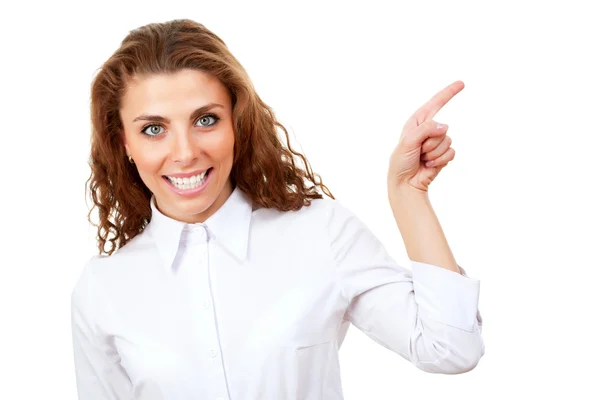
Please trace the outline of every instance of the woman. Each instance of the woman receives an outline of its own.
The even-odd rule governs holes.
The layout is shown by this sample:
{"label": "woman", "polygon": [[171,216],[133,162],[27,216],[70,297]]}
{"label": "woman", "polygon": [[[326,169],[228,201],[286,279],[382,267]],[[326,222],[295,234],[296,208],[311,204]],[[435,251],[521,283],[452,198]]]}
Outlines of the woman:
{"label": "woman", "polygon": [[[290,148],[288,133],[257,95],[246,72],[219,37],[192,20],[179,20],[148,25],[132,31],[95,77],[92,88],[92,134],[90,192],[99,217],[98,230],[99,255],[88,261],[72,294],[72,324],[79,399],[343,399],[337,353],[350,323],[424,371],[449,374],[465,372],[475,367],[484,352],[478,308],[479,281],[468,278],[455,261],[426,195],[430,182],[455,155],[444,127],[431,119],[444,104],[464,87],[460,80],[440,92],[408,121],[390,160],[388,183],[389,201],[412,263],[412,270],[398,265],[364,224],[337,200],[312,172],[305,158]],[[287,135],[287,148],[277,137],[278,126]],[[302,159],[303,169],[293,157]]]}

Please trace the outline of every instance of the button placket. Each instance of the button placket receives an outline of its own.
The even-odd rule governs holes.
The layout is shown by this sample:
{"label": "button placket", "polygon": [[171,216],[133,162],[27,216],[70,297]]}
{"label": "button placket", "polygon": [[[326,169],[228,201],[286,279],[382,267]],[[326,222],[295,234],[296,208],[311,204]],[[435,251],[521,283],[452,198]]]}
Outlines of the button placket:
{"label": "button placket", "polygon": [[195,226],[194,229],[197,235],[202,235],[202,248],[199,257],[199,262],[202,272],[201,276],[206,277],[203,281],[203,285],[204,287],[202,291],[205,295],[200,304],[201,308],[205,313],[205,319],[212,338],[208,347],[207,352],[208,358],[214,361],[217,361],[220,354],[220,347],[214,312],[211,306],[212,305],[209,270],[208,259],[208,233],[205,226]]}
{"label": "button placket", "polygon": [[216,358],[218,354],[218,352],[215,348],[211,348],[209,352],[209,357],[212,359]]}
{"label": "button placket", "polygon": [[[198,308],[201,312],[200,318],[203,333],[205,331],[204,351],[204,355],[211,365],[208,372],[217,385],[224,389],[214,392],[213,395],[216,400],[224,400],[229,398],[228,394],[227,385],[222,363],[222,356],[219,336],[214,306],[209,260],[209,251],[210,233],[205,225],[194,225],[190,230],[198,246],[196,259],[198,271],[197,277],[200,279],[197,283],[201,288],[196,299]],[[217,384],[218,380],[221,384]],[[219,392],[222,396],[218,396]]]}

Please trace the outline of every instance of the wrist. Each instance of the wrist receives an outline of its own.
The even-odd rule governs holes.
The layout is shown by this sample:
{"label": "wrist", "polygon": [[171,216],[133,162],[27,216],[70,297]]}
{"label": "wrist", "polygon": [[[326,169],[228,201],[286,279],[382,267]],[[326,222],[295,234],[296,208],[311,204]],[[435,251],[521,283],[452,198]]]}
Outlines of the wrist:
{"label": "wrist", "polygon": [[423,191],[406,184],[407,185],[398,185],[388,188],[388,197],[390,201],[424,201],[428,202],[429,200],[428,191]]}

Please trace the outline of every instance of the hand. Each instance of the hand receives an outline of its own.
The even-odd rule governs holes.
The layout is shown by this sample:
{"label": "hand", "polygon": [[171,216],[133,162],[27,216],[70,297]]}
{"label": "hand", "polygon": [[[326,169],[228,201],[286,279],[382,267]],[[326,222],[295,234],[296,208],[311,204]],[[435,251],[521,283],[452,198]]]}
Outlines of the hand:
{"label": "hand", "polygon": [[[432,119],[447,102],[464,88],[464,82],[456,81],[439,92],[412,115],[404,125],[399,142],[391,155],[388,174],[388,191],[403,187],[409,187],[421,192],[427,193],[429,186],[438,174],[455,156],[455,150],[450,147],[451,143],[450,137],[446,135],[449,126],[441,124],[441,127]],[[425,165],[427,161],[434,161],[432,166]]]}

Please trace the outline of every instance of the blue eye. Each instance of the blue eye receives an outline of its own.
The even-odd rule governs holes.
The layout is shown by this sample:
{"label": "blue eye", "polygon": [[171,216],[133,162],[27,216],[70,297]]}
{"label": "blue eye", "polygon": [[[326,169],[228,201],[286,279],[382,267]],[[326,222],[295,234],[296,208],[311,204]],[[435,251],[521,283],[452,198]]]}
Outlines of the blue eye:
{"label": "blue eye", "polygon": [[213,114],[207,114],[198,119],[198,122],[203,121],[209,120],[210,118],[214,119],[215,122],[214,123],[205,125],[206,124],[202,124],[199,126],[211,126],[216,124],[219,119],[220,118]]}
{"label": "blue eye", "polygon": [[[164,128],[161,127],[163,126],[157,125],[147,125],[141,132],[149,136],[157,136],[161,134],[162,132],[159,130]],[[150,132],[147,132],[147,131],[150,127]]]}
{"label": "blue eye", "polygon": [[[205,127],[209,127],[215,125],[220,119],[219,117],[213,114],[206,114],[197,120],[200,124],[195,126]],[[148,125],[143,128],[141,132],[148,136],[153,137],[158,136],[164,133],[164,129],[161,125],[151,124],[153,125]],[[214,123],[210,123],[210,119],[214,119]],[[163,129],[163,131],[160,130]]]}

